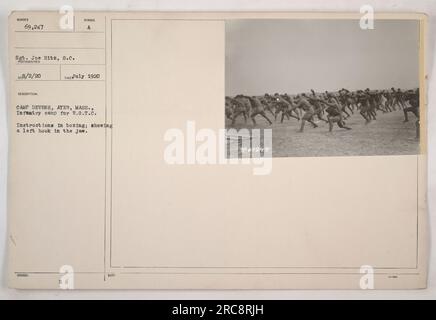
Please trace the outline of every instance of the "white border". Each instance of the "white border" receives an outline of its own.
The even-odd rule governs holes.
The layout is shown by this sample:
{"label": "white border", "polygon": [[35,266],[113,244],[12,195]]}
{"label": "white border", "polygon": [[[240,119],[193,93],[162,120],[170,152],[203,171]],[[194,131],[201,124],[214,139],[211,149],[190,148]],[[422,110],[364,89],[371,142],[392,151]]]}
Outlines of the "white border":
{"label": "white border", "polygon": [[428,76],[428,166],[429,184],[428,189],[431,233],[436,234],[436,211],[434,207],[436,203],[435,191],[436,185],[435,146],[433,142],[435,138],[436,111],[433,106],[436,96],[436,84],[432,77],[435,68],[433,60],[436,37],[436,0],[417,0],[413,1],[403,0],[302,0],[289,1],[283,0],[258,0],[251,3],[243,0],[189,0],[185,1],[169,0],[144,1],[134,0],[108,0],[104,2],[96,0],[78,0],[72,1],[42,0],[37,3],[31,0],[1,0],[0,5],[0,22],[2,27],[0,41],[0,232],[0,299],[92,299],[96,298],[119,299],[436,299],[436,266],[435,255],[431,255],[428,288],[424,290],[384,291],[350,291],[330,290],[326,291],[304,290],[293,291],[289,290],[247,290],[243,291],[219,290],[210,291],[200,290],[144,290],[104,291],[100,290],[84,291],[31,291],[7,289],[6,284],[6,198],[7,138],[6,120],[7,90],[7,16],[11,10],[57,10],[62,6],[68,4],[73,6],[75,10],[103,10],[192,11],[337,11],[358,12],[361,5],[368,4],[374,7],[375,11],[394,12],[419,12],[429,15],[426,63]]}

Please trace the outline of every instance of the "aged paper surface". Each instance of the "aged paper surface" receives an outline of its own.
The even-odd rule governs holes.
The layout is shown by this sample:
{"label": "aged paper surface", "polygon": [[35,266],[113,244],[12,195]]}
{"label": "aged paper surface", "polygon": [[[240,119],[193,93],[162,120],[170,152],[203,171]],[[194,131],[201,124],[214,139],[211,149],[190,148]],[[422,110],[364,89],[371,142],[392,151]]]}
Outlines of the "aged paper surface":
{"label": "aged paper surface", "polygon": [[[240,288],[244,289],[325,288],[362,288],[362,277],[372,276],[375,289],[425,288],[427,278],[426,135],[424,64],[425,16],[418,14],[380,14],[375,18],[385,21],[411,21],[417,31],[416,79],[419,90],[419,138],[407,137],[410,149],[384,148],[390,152],[347,153],[296,156],[276,154],[280,119],[273,124],[273,148],[267,174],[252,174],[264,163],[202,164],[190,159],[190,136],[205,128],[217,133],[226,127],[245,123],[233,111],[227,120],[224,110],[229,88],[225,83],[231,72],[226,66],[238,55],[231,51],[229,29],[241,30],[244,21],[318,21],[322,20],[358,22],[360,16],[352,14],[256,13],[159,13],[75,12],[68,22],[58,12],[13,12],[9,17],[10,97],[9,121],[10,147],[8,206],[9,210],[9,284],[15,288],[62,288],[65,281],[74,282],[74,288]],[[184,133],[183,155],[179,164],[165,162],[170,129]],[[390,112],[377,110],[377,126],[385,117],[403,117],[403,111]],[[415,119],[410,113],[410,122],[401,127],[413,132]],[[301,137],[308,137],[313,131],[308,123]],[[62,23],[72,23],[72,29],[61,28]],[[335,123],[334,135],[347,134],[339,130]],[[255,118],[257,128],[266,120]],[[357,132],[363,119],[349,133]],[[391,138],[389,145],[396,146],[397,139]],[[361,129],[374,128],[374,121]],[[243,21],[234,27],[229,21]],[[329,137],[324,125],[322,136]],[[366,150],[363,143],[357,149]]]}

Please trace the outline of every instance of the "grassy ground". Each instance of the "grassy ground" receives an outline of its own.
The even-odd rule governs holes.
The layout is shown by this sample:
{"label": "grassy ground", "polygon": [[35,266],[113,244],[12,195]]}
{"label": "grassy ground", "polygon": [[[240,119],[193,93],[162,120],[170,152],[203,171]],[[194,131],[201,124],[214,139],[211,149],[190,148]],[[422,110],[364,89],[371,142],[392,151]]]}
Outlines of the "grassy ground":
{"label": "grassy ground", "polygon": [[[353,156],[376,155],[402,155],[419,153],[419,139],[416,138],[415,121],[415,116],[409,113],[409,122],[403,124],[404,116],[402,110],[384,114],[378,111],[377,120],[366,125],[360,114],[356,113],[346,120],[346,124],[353,130],[340,129],[336,125],[331,133],[328,132],[328,123],[318,122],[319,128],[314,128],[307,122],[303,133],[299,133],[300,122],[292,118],[283,122],[273,120],[272,115],[267,116],[274,122],[271,126],[260,116],[256,117],[257,127],[249,119],[245,125],[243,117],[238,118],[235,124],[235,129],[246,128],[271,128],[273,136],[273,157],[302,156]],[[230,121],[226,120],[226,127],[230,129]]]}

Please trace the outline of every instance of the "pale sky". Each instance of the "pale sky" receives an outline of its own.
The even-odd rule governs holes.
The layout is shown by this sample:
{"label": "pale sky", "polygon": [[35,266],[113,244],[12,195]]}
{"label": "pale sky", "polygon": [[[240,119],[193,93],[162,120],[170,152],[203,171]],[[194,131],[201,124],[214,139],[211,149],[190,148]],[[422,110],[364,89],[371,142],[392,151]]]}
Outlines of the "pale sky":
{"label": "pale sky", "polygon": [[234,95],[240,93],[252,95],[258,95],[266,93],[291,93],[308,92],[312,87],[315,91],[336,90],[344,87],[351,90],[368,88],[379,89],[394,87],[407,88],[415,88],[419,86],[419,21],[376,20],[374,30],[361,30],[357,20],[231,20],[226,22],[226,95]]}

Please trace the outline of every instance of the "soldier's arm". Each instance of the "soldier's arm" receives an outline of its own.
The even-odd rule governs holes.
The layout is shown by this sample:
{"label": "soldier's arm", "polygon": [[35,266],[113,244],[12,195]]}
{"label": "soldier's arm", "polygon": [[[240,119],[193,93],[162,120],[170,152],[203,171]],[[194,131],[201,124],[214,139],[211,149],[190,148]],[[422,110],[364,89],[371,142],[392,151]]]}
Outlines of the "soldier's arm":
{"label": "soldier's arm", "polygon": [[292,106],[292,102],[291,102],[286,99],[282,97],[280,97],[280,102],[281,102],[285,104],[286,104],[287,107]]}
{"label": "soldier's arm", "polygon": [[294,102],[294,106],[298,108],[301,108],[303,104],[303,101],[300,100],[299,102]]}
{"label": "soldier's arm", "polygon": [[333,107],[337,107],[337,104],[335,103],[331,103],[327,101],[322,100],[321,102],[329,106]]}

